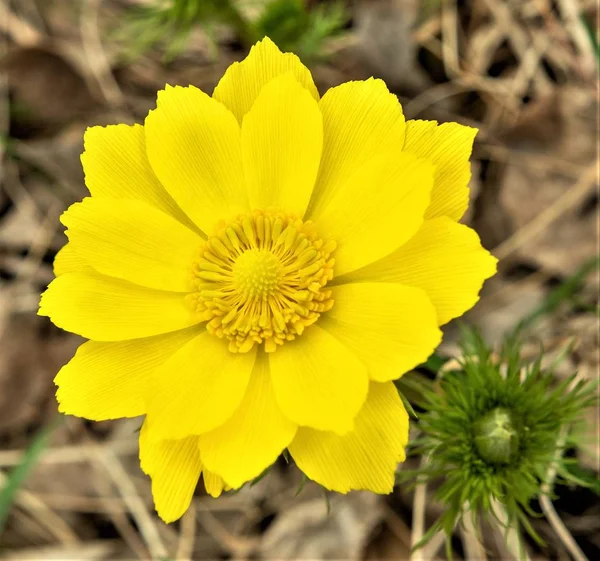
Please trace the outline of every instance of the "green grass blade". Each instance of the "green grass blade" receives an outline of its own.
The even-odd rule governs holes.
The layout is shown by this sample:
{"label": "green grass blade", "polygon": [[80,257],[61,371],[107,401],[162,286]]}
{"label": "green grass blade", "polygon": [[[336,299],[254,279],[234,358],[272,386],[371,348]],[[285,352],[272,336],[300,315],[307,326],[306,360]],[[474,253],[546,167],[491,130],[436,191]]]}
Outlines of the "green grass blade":
{"label": "green grass blade", "polygon": [[59,416],[52,422],[37,433],[29,447],[24,454],[21,463],[14,468],[8,475],[5,486],[0,491],[0,534],[3,530],[10,510],[14,502],[16,494],[29,474],[35,466],[40,455],[48,445],[53,432],[61,422],[63,417]]}

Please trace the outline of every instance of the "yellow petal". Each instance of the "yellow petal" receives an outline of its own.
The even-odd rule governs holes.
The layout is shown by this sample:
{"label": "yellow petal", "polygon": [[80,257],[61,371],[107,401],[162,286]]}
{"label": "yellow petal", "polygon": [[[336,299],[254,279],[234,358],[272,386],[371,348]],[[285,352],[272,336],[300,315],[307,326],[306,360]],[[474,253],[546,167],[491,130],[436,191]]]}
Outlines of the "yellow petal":
{"label": "yellow petal", "polygon": [[150,166],[146,152],[146,143],[144,127],[138,124],[131,126],[123,124],[105,126],[95,126],[87,129],[84,136],[84,144],[85,150],[81,157],[86,184],[92,196],[140,200],[149,203],[184,223],[189,224],[189,220],[163,187]]}
{"label": "yellow petal", "polygon": [[256,347],[247,353],[234,354],[228,351],[228,343],[204,330],[195,338],[182,347],[152,373],[152,379],[148,389],[148,418],[152,426],[151,433],[153,439],[178,439],[193,434],[197,434],[209,431],[221,425],[230,418],[238,407],[245,393],[256,356]]}
{"label": "yellow petal", "polygon": [[227,70],[214,90],[213,98],[224,104],[236,117],[241,124],[244,116],[251,108],[263,87],[274,78],[287,72],[291,72],[298,82],[318,101],[319,95],[313,81],[310,72],[301,62],[297,56],[291,53],[282,53],[278,48],[269,38],[265,38],[252,47],[247,57],[243,61],[233,63]]}
{"label": "yellow petal", "polygon": [[91,270],[86,261],[80,258],[70,243],[66,243],[56,254],[53,264],[53,270],[55,277],[70,272],[78,272],[87,270]]}
{"label": "yellow petal", "polygon": [[275,395],[280,406],[286,416],[299,425],[332,431],[342,434],[352,430],[354,418],[366,399],[368,380],[366,367],[359,360],[347,347],[318,325],[312,325],[296,340],[287,342],[274,352],[269,354],[270,366]]}
{"label": "yellow petal", "polygon": [[203,479],[206,491],[211,497],[218,498],[225,489],[225,483],[221,477],[203,468]]}
{"label": "yellow petal", "polygon": [[368,281],[375,282],[395,282],[421,288],[425,291],[436,309],[439,326],[459,316],[476,304],[479,298],[479,292],[485,280],[495,274],[497,260],[482,247],[478,236],[475,231],[446,217],[442,217],[425,221],[418,233],[403,246],[387,257],[350,274],[342,280],[346,282]]}
{"label": "yellow petal", "polygon": [[383,81],[375,78],[364,81],[348,82],[330,89],[322,98],[319,105],[323,115],[323,151],[320,170],[307,215],[309,219],[313,213],[320,213],[322,208],[327,206],[331,198],[339,191],[343,189],[351,176],[374,156],[395,151],[400,152],[404,143],[405,122],[401,106],[396,97],[389,92]]}
{"label": "yellow petal", "polygon": [[189,507],[192,497],[200,476],[202,467],[196,437],[190,437],[180,440],[154,442],[148,436],[148,423],[144,422],[139,436],[140,456],[140,463],[143,471],[152,477],[152,492],[156,509],[161,519],[167,523],[173,522],[181,517]]}
{"label": "yellow petal", "polygon": [[441,216],[448,216],[456,221],[460,220],[468,206],[469,198],[468,184],[471,176],[469,159],[477,129],[461,125],[457,123],[447,123],[437,126],[436,121],[429,121],[411,120],[406,123],[406,136],[404,151],[429,159],[436,167],[435,179],[431,197],[431,203],[425,217],[429,219]]}
{"label": "yellow petal", "polygon": [[109,277],[91,271],[64,274],[54,280],[42,295],[38,314],[49,317],[55,325],[63,329],[97,341],[115,341],[133,339],[166,333],[185,328],[200,322],[202,318],[188,305],[183,294],[156,290],[141,287],[122,280]]}
{"label": "yellow petal", "polygon": [[161,364],[178,349],[197,334],[199,328],[191,328],[169,334],[123,342],[101,342],[89,341],[80,346],[73,359],[60,370],[54,381],[58,388],[56,395],[60,412],[97,421],[142,415],[146,413],[145,397],[152,370]]}
{"label": "yellow petal", "polygon": [[377,282],[347,284],[333,288],[334,307],[320,318],[319,324],[347,347],[367,366],[370,379],[381,382],[397,379],[409,370],[422,363],[431,355],[441,340],[442,334],[437,325],[436,311],[423,290],[398,284],[378,283]]}
{"label": "yellow petal", "polygon": [[370,263],[390,253],[413,236],[422,223],[424,214],[429,202],[434,170],[432,164],[425,160],[397,151],[373,157],[354,173],[346,182],[343,189],[336,191],[326,204],[320,205],[311,216],[324,236],[337,242],[335,254],[335,274],[341,275]]}
{"label": "yellow petal", "polygon": [[61,216],[61,221],[68,229],[66,234],[78,255],[101,273],[126,280],[145,287],[188,293],[193,290],[191,267],[203,240],[196,234],[171,217],[148,204],[140,201],[105,198],[87,198],[73,205]]}
{"label": "yellow petal", "polygon": [[244,119],[242,127],[242,152],[251,208],[277,207],[303,217],[312,192],[320,161],[323,135],[321,114],[317,103],[289,72],[274,79],[263,88],[254,105]]}
{"label": "yellow petal", "polygon": [[290,452],[297,465],[307,476],[327,489],[343,493],[353,490],[363,489],[382,494],[390,493],[393,489],[397,464],[405,459],[405,447],[408,441],[409,419],[392,381],[382,384],[370,383],[368,399],[355,419],[355,430],[342,437],[331,432],[323,432],[308,428],[300,428],[289,447]]}
{"label": "yellow petal", "polygon": [[211,471],[222,477],[226,483],[233,488],[237,488],[259,475],[276,460],[279,455],[290,443],[296,431],[297,426],[285,417],[278,406],[274,395],[266,358],[262,352],[258,356],[246,393],[237,411],[224,425],[211,432],[200,435],[199,440],[202,462]]}
{"label": "yellow petal", "polygon": [[151,166],[166,189],[183,210],[201,229],[210,234],[219,220],[228,218],[248,209],[247,198],[242,168],[240,141],[240,128],[234,117],[222,104],[211,98],[195,87],[168,87],[158,93],[157,109],[150,112],[145,122],[147,151]]}

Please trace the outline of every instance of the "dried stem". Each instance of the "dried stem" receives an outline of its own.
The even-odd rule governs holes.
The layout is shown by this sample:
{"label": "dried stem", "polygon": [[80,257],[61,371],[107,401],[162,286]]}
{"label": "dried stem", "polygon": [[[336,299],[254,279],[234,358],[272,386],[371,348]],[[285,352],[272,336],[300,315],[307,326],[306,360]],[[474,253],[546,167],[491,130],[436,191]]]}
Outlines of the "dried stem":
{"label": "dried stem", "polygon": [[[65,521],[59,515],[55,513],[37,496],[31,492],[21,488],[16,495],[16,503],[31,513],[42,526],[51,532],[61,544],[68,547],[80,544],[79,538]],[[0,472],[0,487],[6,484],[8,480],[7,476]]]}
{"label": "dried stem", "polygon": [[499,501],[495,500],[492,503],[492,511],[494,516],[490,518],[490,522],[500,534],[500,535],[506,539],[506,545],[511,555],[516,559],[522,561],[531,561],[526,549],[519,531],[513,527],[509,525],[509,519],[505,507]]}
{"label": "dried stem", "polygon": [[476,527],[472,512],[465,508],[462,515],[462,522],[460,529],[462,541],[466,555],[467,561],[487,561],[487,556],[485,548],[481,542],[479,529]]}
{"label": "dried stem", "polygon": [[146,543],[153,557],[157,559],[163,558],[169,556],[163,543],[155,523],[142,500],[139,496],[135,487],[129,475],[122,465],[118,457],[109,448],[102,452],[97,452],[96,457],[105,468],[121,495],[124,501],[135,520]]}
{"label": "dried stem", "polygon": [[195,534],[197,522],[197,507],[193,501],[181,520],[181,534],[175,557],[176,561],[192,561],[195,539]]}
{"label": "dried stem", "polygon": [[[563,454],[569,430],[569,426],[564,426],[561,431],[557,440],[555,452],[553,460],[546,474],[546,479],[541,488],[540,504],[543,512],[562,543],[575,561],[589,561],[557,513],[553,505],[549,495],[556,477],[558,465]],[[577,374],[571,382],[567,391],[569,391],[575,387],[580,380],[581,376]]]}
{"label": "dried stem", "polygon": [[109,104],[115,106],[123,106],[125,102],[124,96],[112,73],[109,60],[103,47],[98,25],[98,13],[101,0],[85,0],[82,5],[80,25],[83,48],[90,71],[93,73],[104,99]]}
{"label": "dried stem", "polygon": [[527,224],[493,250],[494,255],[500,260],[505,258],[521,247],[537,237],[540,233],[548,231],[549,226],[566,212],[575,207],[583,200],[594,186],[597,179],[599,161],[595,161],[585,172],[574,186],[554,201],[554,203],[548,207]]}
{"label": "dried stem", "polygon": [[[411,545],[412,550],[410,561],[425,561],[422,548],[414,549],[417,544],[422,541],[425,531],[425,512],[427,493],[427,487],[426,478],[422,476],[418,476],[415,491],[413,503],[413,515],[411,539]],[[421,460],[420,465],[420,469],[424,468],[429,460],[428,456],[424,456]]]}

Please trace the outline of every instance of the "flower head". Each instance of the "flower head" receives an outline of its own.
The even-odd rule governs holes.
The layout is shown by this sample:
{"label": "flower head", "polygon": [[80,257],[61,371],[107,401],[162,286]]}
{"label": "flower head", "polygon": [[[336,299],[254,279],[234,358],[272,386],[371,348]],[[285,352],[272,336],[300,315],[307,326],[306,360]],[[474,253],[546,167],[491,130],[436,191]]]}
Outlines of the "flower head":
{"label": "flower head", "polygon": [[304,474],[329,489],[345,492],[355,488],[389,493],[408,438],[408,417],[392,381],[427,358],[441,340],[440,326],[474,305],[483,281],[495,272],[495,259],[482,248],[475,232],[458,223],[468,204],[469,158],[476,130],[456,124],[405,120],[400,105],[381,80],[350,82],[331,89],[320,99],[310,73],[293,54],[282,54],[268,38],[253,47],[246,59],[229,67],[211,97],[194,87],[165,87],[143,125],[92,127],[86,133],[82,160],[91,197],[71,206],[62,217],[69,241],[56,258],[55,278],[42,298],[40,312],[59,326],[89,339],[56,377],[61,412],[96,420],[145,415],[140,438],[141,467],[151,476],[156,507],[163,520],[175,520],[186,510],[201,472],[208,492],[216,497],[225,488],[237,488],[262,473],[286,448]]}

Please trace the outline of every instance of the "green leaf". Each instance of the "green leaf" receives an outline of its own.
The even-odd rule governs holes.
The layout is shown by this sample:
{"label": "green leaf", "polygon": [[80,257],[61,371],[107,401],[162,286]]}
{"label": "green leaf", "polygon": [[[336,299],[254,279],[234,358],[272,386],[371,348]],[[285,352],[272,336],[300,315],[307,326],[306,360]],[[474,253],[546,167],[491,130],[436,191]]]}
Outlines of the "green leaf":
{"label": "green leaf", "polygon": [[568,481],[566,482],[576,483],[581,486],[586,487],[593,491],[595,494],[600,496],[600,481],[593,470],[585,469],[577,464],[567,463],[564,478]]}
{"label": "green leaf", "polygon": [[449,359],[445,357],[442,357],[436,353],[433,353],[424,364],[417,368],[424,368],[436,374],[439,372],[439,371]]}
{"label": "green leaf", "polygon": [[396,387],[397,391],[402,402],[410,417],[415,418],[413,419],[418,419],[418,415],[417,414],[410,403],[400,390]]}
{"label": "green leaf", "polygon": [[349,17],[342,2],[335,2],[328,4],[319,4],[310,10],[302,0],[275,0],[267,5],[263,13],[254,26],[256,34],[261,37],[267,35],[283,50],[294,52],[305,62],[322,58],[326,41],[333,36],[340,34]]}
{"label": "green leaf", "polygon": [[302,479],[295,493],[294,497],[297,497],[303,490],[306,484],[309,480],[307,476],[302,472]]}

